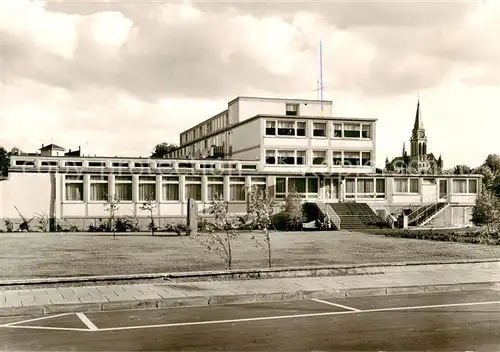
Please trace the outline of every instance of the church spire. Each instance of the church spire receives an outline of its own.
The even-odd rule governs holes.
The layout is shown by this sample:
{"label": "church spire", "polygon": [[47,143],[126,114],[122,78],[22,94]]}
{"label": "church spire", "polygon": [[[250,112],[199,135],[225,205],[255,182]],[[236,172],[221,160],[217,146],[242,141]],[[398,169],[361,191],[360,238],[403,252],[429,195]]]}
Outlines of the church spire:
{"label": "church spire", "polygon": [[420,130],[424,129],[423,122],[421,115],[420,102],[419,98],[418,98],[416,114],[415,119],[414,126],[414,130]]}

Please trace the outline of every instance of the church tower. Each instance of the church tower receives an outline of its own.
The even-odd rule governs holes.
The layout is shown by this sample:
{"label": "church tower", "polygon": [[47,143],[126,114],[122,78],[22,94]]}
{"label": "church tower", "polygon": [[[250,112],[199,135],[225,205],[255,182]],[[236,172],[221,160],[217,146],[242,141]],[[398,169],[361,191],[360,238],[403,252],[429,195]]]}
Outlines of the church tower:
{"label": "church tower", "polygon": [[420,162],[425,162],[427,153],[427,138],[425,132],[421,115],[420,101],[418,100],[415,120],[411,138],[410,140],[411,144],[411,151],[410,151],[412,159],[417,160]]}

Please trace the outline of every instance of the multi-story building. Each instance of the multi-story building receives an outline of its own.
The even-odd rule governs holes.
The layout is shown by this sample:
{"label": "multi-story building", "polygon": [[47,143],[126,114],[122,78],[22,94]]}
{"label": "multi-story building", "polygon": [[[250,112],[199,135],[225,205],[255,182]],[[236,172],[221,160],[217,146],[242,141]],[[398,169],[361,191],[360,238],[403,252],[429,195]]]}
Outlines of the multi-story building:
{"label": "multi-story building", "polygon": [[284,198],[293,188],[306,200],[328,206],[333,215],[343,221],[342,205],[348,202],[363,203],[379,214],[395,213],[404,208],[411,206],[428,215],[424,220],[420,219],[418,224],[451,225],[465,225],[470,223],[470,212],[481,186],[481,177],[476,175],[408,174],[385,174],[375,168],[376,138],[376,118],[358,118],[334,117],[331,101],[239,97],[228,104],[228,109],[182,133],[180,147],[166,159],[96,157],[49,153],[12,156],[8,179],[0,183],[0,213],[2,218],[19,218],[16,208],[29,218],[38,213],[44,213],[53,218],[61,218],[84,226],[108,215],[103,204],[110,196],[120,200],[118,214],[148,217],[139,207],[152,194],[158,206],[155,211],[160,223],[186,215],[188,198],[196,200],[201,214],[207,214],[213,195],[218,192],[228,201],[230,212],[246,213],[249,188],[253,186],[265,188],[278,199]]}

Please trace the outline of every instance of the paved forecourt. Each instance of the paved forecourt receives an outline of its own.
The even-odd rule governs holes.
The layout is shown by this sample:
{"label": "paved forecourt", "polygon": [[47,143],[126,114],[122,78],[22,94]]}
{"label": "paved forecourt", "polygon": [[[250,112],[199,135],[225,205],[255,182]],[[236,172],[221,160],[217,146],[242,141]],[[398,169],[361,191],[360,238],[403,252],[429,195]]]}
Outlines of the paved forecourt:
{"label": "paved forecourt", "polygon": [[84,313],[80,312],[28,317],[0,317],[0,350],[29,350],[33,351],[50,350],[107,350],[111,351],[132,350],[274,350],[412,350],[498,350],[500,343],[500,290],[481,290],[400,295],[310,299],[261,303],[154,309],[142,309]]}

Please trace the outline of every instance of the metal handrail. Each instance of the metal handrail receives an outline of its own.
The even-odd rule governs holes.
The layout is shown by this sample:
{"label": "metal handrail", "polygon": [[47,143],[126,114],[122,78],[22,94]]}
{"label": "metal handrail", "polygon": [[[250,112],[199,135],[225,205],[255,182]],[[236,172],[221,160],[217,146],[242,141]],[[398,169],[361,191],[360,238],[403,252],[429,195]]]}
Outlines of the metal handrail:
{"label": "metal handrail", "polygon": [[[442,200],[446,198],[447,198],[448,194],[447,192],[443,197],[439,197],[438,195],[437,199],[434,195],[409,204],[410,205],[403,206],[399,208],[392,212],[396,214],[401,212],[404,209],[415,207],[417,207],[417,209],[412,212],[416,212],[419,211],[421,207],[422,208],[434,203],[438,203]],[[434,201],[428,201],[432,199]]]}
{"label": "metal handrail", "polygon": [[341,220],[340,218],[333,209],[332,207],[324,202],[320,201],[316,201],[316,203],[320,209],[325,215],[327,221],[332,221],[335,226],[339,229],[340,229]]}

